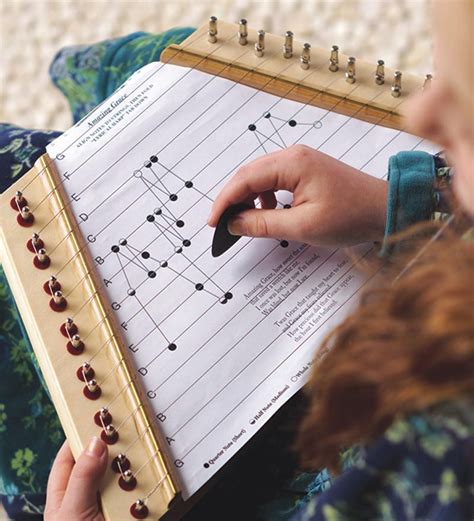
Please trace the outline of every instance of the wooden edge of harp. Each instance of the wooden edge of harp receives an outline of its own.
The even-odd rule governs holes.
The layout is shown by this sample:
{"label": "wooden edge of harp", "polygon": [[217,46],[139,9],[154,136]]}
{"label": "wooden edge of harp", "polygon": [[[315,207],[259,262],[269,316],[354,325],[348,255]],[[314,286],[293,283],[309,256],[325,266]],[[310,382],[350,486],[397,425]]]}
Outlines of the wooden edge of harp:
{"label": "wooden edge of harp", "polygon": [[[143,499],[156,487],[155,491],[147,500],[148,515],[143,519],[174,518],[172,511],[182,509],[178,481],[172,470],[172,462],[167,460],[166,441],[162,439],[141,388],[131,380],[131,359],[113,320],[108,320],[107,311],[112,309],[97,279],[93,265],[68,206],[63,204],[65,197],[51,161],[45,153],[30,171],[0,196],[0,259],[54,404],[75,458],[83,451],[93,436],[100,436],[103,429],[94,423],[94,416],[100,408],[109,405],[113,425],[118,429],[118,441],[109,446],[109,461],[101,489],[102,507],[106,520],[133,519],[129,508],[139,499]],[[127,492],[119,486],[119,475],[112,470],[110,463],[117,454],[126,452],[133,473],[139,471],[136,488]],[[84,396],[85,383],[78,378],[76,372],[86,360],[90,362],[101,390],[100,398],[92,400]],[[72,356],[67,349],[68,340],[59,330],[67,317],[73,317],[84,346],[84,352]],[[56,312],[49,307],[51,298],[42,286],[51,275],[56,275],[68,304],[64,311]],[[26,244],[34,232],[38,233],[51,260],[48,269],[39,269],[32,264],[35,254],[27,249]],[[18,212],[10,206],[17,190],[22,191],[35,220],[29,228],[17,224]]]}
{"label": "wooden edge of harp", "polygon": [[294,55],[289,59],[283,57],[282,51],[285,38],[267,33],[265,37],[265,49],[263,57],[255,57],[254,46],[258,36],[256,30],[248,28],[248,45],[238,45],[238,24],[232,24],[219,21],[217,43],[208,42],[208,25],[204,24],[179,45],[171,45],[162,52],[160,59],[163,63],[169,63],[193,68],[249,86],[283,98],[312,105],[371,123],[399,130],[404,128],[403,104],[410,94],[421,89],[423,85],[423,79],[411,74],[404,74],[401,95],[397,99],[391,95],[392,79],[395,73],[394,69],[385,68],[385,82],[381,85],[375,84],[374,75],[376,65],[362,60],[357,60],[356,84],[346,83],[345,70],[348,56],[339,53],[339,70],[333,73],[328,69],[329,51],[324,49],[312,47],[310,68],[304,71],[300,65],[300,53],[303,43],[294,41]]}

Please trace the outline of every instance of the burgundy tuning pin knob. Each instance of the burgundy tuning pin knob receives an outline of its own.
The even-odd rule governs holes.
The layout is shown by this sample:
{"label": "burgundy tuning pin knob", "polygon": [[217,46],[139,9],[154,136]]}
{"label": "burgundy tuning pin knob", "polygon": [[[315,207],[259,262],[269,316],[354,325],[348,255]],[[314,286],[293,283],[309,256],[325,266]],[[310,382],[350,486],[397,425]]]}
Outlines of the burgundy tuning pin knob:
{"label": "burgundy tuning pin knob", "polygon": [[72,336],[70,340],[67,344],[67,349],[70,354],[77,355],[81,354],[84,350],[84,344],[81,339],[81,337],[77,334],[76,334]]}
{"label": "burgundy tuning pin knob", "polygon": [[91,365],[87,362],[84,362],[77,370],[76,374],[79,380],[85,382],[89,381],[90,380],[95,377],[95,372]]}
{"label": "burgundy tuning pin knob", "polygon": [[130,512],[132,516],[136,519],[144,519],[148,516],[149,512],[148,508],[145,503],[143,499],[139,499],[134,503],[133,503],[130,509]]}
{"label": "burgundy tuning pin knob", "polygon": [[24,197],[21,191],[16,191],[15,196],[11,199],[10,204],[12,208],[16,211],[20,211],[23,207],[27,205],[27,201]]}
{"label": "burgundy tuning pin knob", "polygon": [[101,437],[104,442],[110,445],[116,443],[119,437],[118,432],[115,428],[113,424],[110,423],[108,426],[107,424],[103,430],[102,429]]}
{"label": "burgundy tuning pin knob", "polygon": [[52,295],[56,292],[61,290],[61,285],[58,280],[54,276],[50,276],[50,278],[44,283],[43,288],[46,293],[50,295]]}
{"label": "burgundy tuning pin knob", "polygon": [[89,399],[94,400],[98,399],[101,395],[101,389],[96,380],[94,379],[90,379],[92,380],[87,381],[85,386],[83,390],[84,395]]}
{"label": "burgundy tuning pin knob", "polygon": [[21,226],[28,227],[33,225],[34,221],[34,217],[31,211],[27,205],[21,207],[20,211],[17,216],[17,221]]}
{"label": "burgundy tuning pin knob", "polygon": [[136,486],[137,485],[137,481],[131,470],[126,470],[126,471],[122,473],[121,477],[119,479],[119,483],[120,487],[124,490],[129,491],[133,490]]}
{"label": "burgundy tuning pin knob", "polygon": [[78,333],[78,329],[76,325],[74,323],[72,318],[67,318],[65,322],[66,323],[61,324],[60,331],[64,337],[69,338]]}
{"label": "burgundy tuning pin knob", "polygon": [[112,462],[111,466],[113,471],[118,474],[122,474],[123,473],[130,468],[130,462],[126,456],[122,453],[119,453],[112,461]]}
{"label": "burgundy tuning pin knob", "polygon": [[102,407],[94,416],[94,421],[99,427],[104,428],[112,423],[112,416],[109,411],[106,407]]}
{"label": "burgundy tuning pin knob", "polygon": [[45,248],[40,248],[36,253],[35,257],[33,259],[34,266],[39,269],[47,269],[50,265],[50,259],[46,252]]}
{"label": "burgundy tuning pin knob", "polygon": [[28,240],[27,244],[27,248],[30,252],[35,253],[37,253],[39,249],[44,248],[44,242],[42,241],[37,233],[33,233],[32,238]]}
{"label": "burgundy tuning pin knob", "polygon": [[65,310],[67,306],[67,302],[61,291],[58,290],[53,293],[53,297],[50,301],[50,307],[55,311],[59,312]]}

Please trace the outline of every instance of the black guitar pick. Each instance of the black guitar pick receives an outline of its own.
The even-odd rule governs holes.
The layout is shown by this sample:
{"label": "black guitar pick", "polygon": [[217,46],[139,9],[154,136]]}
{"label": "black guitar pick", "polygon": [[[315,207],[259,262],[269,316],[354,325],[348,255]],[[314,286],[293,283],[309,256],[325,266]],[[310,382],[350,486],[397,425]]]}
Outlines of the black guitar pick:
{"label": "black guitar pick", "polygon": [[240,203],[231,206],[224,211],[219,220],[214,233],[211,252],[213,257],[218,257],[224,253],[234,245],[241,237],[241,236],[229,234],[228,227],[227,228],[229,220],[237,214],[245,210],[254,208],[252,206],[246,203]]}

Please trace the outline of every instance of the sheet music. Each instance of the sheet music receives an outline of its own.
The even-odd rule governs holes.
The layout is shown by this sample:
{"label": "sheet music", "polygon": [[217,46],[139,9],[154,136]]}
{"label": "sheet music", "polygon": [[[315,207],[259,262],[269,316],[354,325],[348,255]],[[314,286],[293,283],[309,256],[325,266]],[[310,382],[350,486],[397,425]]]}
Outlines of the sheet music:
{"label": "sheet music", "polygon": [[[61,176],[80,230],[87,240],[144,387],[147,392],[159,426],[166,437],[186,498],[195,492],[244,445],[275,412],[307,381],[319,341],[348,311],[371,276],[358,271],[356,263],[338,248],[311,247],[285,240],[243,238],[223,256],[214,259],[210,253],[213,231],[206,224],[213,200],[238,167],[263,154],[303,142],[379,178],[386,175],[388,157],[401,150],[433,150],[433,146],[413,136],[303,104],[285,100],[221,78],[178,66],[152,63],[134,74],[121,88],[84,119],[52,143],[47,150]],[[279,208],[292,203],[290,193],[278,192]],[[357,259],[366,257],[373,245],[363,245],[355,249]]]}

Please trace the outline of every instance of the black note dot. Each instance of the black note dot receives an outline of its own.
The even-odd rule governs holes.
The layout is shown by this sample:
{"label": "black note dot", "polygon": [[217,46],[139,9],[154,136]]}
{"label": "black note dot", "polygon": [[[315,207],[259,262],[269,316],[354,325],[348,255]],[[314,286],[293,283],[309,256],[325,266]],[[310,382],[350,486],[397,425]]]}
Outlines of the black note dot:
{"label": "black note dot", "polygon": [[152,215],[148,215],[146,218],[148,222],[153,222],[155,221],[155,217]]}
{"label": "black note dot", "polygon": [[127,290],[127,294],[130,296],[134,296],[136,294],[136,290],[132,288],[130,288]]}
{"label": "black note dot", "polygon": [[193,186],[193,182],[191,181],[186,181],[185,183],[185,187],[188,188],[192,188]]}
{"label": "black note dot", "polygon": [[176,194],[170,194],[169,199],[174,202],[175,201],[179,198],[178,197]]}
{"label": "black note dot", "polygon": [[120,239],[119,243],[122,247],[123,246],[127,245],[127,240],[125,239]]}
{"label": "black note dot", "polygon": [[155,208],[154,210],[154,214],[156,215],[160,215],[162,214],[162,210],[159,208]]}
{"label": "black note dot", "polygon": [[156,276],[156,272],[152,270],[151,269],[148,273],[148,277],[151,278],[155,278]]}
{"label": "black note dot", "polygon": [[208,469],[210,467],[209,463],[204,463],[203,466],[204,468]]}
{"label": "black note dot", "polygon": [[150,253],[147,251],[143,251],[141,254],[142,258],[144,259],[148,259],[150,257]]}
{"label": "black note dot", "polygon": [[146,168],[151,168],[152,164],[151,162],[146,162],[145,165]]}
{"label": "black note dot", "polygon": [[280,245],[284,248],[288,247],[289,245],[288,241],[284,240],[283,239],[280,243]]}
{"label": "black note dot", "polygon": [[176,247],[175,248],[175,253],[178,254],[182,253],[183,250],[182,247],[178,246]]}
{"label": "black note dot", "polygon": [[120,249],[118,245],[114,245],[111,247],[111,251],[115,253],[118,253]]}
{"label": "black note dot", "polygon": [[230,300],[233,298],[233,294],[231,292],[227,292],[226,294],[225,292],[225,299]]}
{"label": "black note dot", "polygon": [[165,268],[168,266],[168,262],[166,261],[161,261],[160,263],[160,267]]}
{"label": "black note dot", "polygon": [[294,127],[298,124],[297,123],[295,120],[291,120],[288,122],[289,126]]}
{"label": "black note dot", "polygon": [[168,345],[168,349],[171,351],[175,351],[177,347],[175,343],[171,343]]}
{"label": "black note dot", "polygon": [[198,291],[199,291],[203,290],[204,286],[202,283],[198,283],[195,285],[195,289]]}
{"label": "black note dot", "polygon": [[185,225],[184,221],[180,220],[179,219],[176,223],[176,226],[180,228],[184,227],[184,223]]}
{"label": "black note dot", "polygon": [[256,125],[254,124],[250,124],[248,127],[249,130],[251,131],[255,131],[256,129]]}
{"label": "black note dot", "polygon": [[291,204],[284,204],[283,207],[285,209],[289,209],[291,208]]}
{"label": "black note dot", "polygon": [[191,245],[191,241],[189,239],[185,239],[184,241],[183,239],[183,243],[182,241],[183,246],[188,247]]}
{"label": "black note dot", "polygon": [[223,298],[222,298],[218,301],[222,304],[226,304],[227,303],[227,299]]}
{"label": "black note dot", "polygon": [[153,163],[159,162],[158,161],[158,157],[154,155],[150,157],[150,161]]}
{"label": "black note dot", "polygon": [[271,113],[270,112],[266,112],[268,113],[265,113],[264,117],[267,119],[269,119],[271,117]]}

